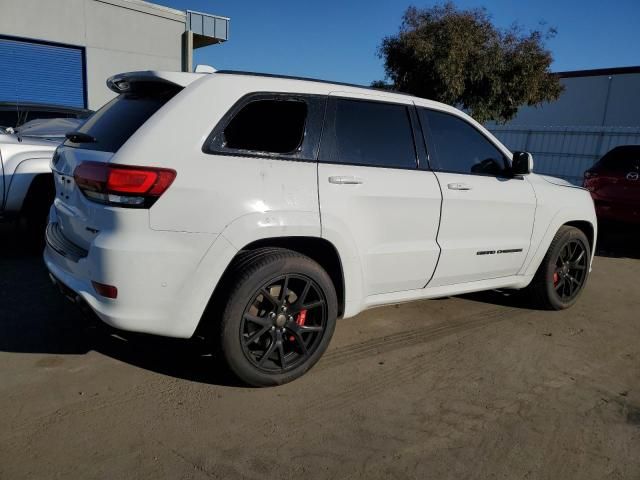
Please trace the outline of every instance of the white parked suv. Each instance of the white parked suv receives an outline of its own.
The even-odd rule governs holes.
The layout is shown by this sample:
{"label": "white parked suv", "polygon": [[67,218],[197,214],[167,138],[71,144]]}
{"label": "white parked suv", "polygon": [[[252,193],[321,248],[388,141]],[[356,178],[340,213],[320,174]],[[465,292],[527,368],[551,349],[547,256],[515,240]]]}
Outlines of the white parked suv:
{"label": "white parked suv", "polygon": [[240,72],[220,71],[211,74],[136,72],[110,77],[107,85],[120,95],[97,112],[57,150],[52,161],[57,194],[51,210],[44,258],[55,282],[73,299],[86,303],[104,322],[119,329],[183,338],[205,331],[232,372],[243,381],[256,386],[286,383],[308,371],[327,348],[338,317],[351,317],[370,307],[498,288],[525,289],[546,309],[571,307],[587,282],[598,228],[590,193],[556,179],[533,174],[530,154],[510,152],[477,122],[455,108],[420,98],[342,84]]}

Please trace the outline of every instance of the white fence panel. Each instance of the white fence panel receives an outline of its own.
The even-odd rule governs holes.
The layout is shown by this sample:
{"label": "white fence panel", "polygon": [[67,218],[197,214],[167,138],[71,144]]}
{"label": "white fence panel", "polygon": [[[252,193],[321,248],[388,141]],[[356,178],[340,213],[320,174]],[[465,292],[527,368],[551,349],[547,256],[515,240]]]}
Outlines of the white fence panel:
{"label": "white fence panel", "polygon": [[607,152],[616,146],[621,145],[633,144],[640,145],[640,128],[636,127],[557,127],[507,126],[492,125],[489,129],[503,144],[513,151],[530,151],[534,157],[535,172],[563,178],[577,185],[582,183],[584,171],[589,168]]}

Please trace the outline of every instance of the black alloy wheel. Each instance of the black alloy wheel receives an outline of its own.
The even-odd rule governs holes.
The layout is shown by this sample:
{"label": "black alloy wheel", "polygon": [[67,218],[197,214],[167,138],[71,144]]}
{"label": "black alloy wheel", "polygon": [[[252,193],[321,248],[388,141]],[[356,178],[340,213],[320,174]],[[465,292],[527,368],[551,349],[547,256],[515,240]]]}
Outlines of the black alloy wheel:
{"label": "black alloy wheel", "polygon": [[576,302],[588,279],[591,259],[591,246],[585,232],[573,226],[562,225],[556,233],[530,284],[524,291],[528,294],[533,305],[543,309],[560,310],[568,308]]}
{"label": "black alloy wheel", "polygon": [[226,303],[224,309],[215,315],[213,324],[221,358],[236,377],[244,383],[253,386],[267,386],[284,384],[302,376],[318,361],[328,346],[334,331],[338,314],[338,300],[334,283],[328,273],[314,260],[298,252],[278,247],[266,247],[241,252],[224,281],[228,290],[222,290],[218,301]]}
{"label": "black alloy wheel", "polygon": [[258,369],[271,373],[283,373],[294,369],[306,362],[315,351],[320,343],[327,324],[327,303],[322,291],[316,282],[310,278],[299,274],[287,274],[268,281],[256,291],[244,311],[240,331],[240,339],[245,356]]}
{"label": "black alloy wheel", "polygon": [[587,249],[580,239],[575,239],[566,243],[561,249],[556,261],[552,280],[554,289],[563,302],[568,302],[574,299],[582,288],[585,282],[588,265],[588,254]]}

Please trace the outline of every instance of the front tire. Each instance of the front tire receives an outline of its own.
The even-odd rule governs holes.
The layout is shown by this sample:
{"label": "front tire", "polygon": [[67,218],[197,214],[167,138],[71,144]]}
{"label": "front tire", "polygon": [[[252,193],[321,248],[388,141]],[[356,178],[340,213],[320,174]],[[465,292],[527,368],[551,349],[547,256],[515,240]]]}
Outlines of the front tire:
{"label": "front tire", "polygon": [[296,252],[284,249],[269,248],[261,251],[251,252],[237,263],[231,279],[231,290],[220,321],[219,340],[219,349],[224,360],[233,374],[244,383],[254,386],[269,386],[287,383],[303,375],[317,362],[326,349],[334,332],[337,313],[337,298],[334,286],[329,276],[321,266],[311,259]]}
{"label": "front tire", "polygon": [[588,277],[591,254],[589,242],[585,234],[577,228],[563,225],[556,234],[531,283],[526,289],[535,305],[541,308],[549,310],[559,310],[568,308],[576,302],[583,289]]}

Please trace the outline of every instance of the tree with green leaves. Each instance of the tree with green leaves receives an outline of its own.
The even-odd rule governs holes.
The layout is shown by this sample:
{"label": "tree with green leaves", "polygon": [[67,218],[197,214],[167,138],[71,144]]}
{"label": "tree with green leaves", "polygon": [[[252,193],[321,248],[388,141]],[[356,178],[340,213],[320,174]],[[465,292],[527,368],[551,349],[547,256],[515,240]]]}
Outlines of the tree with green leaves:
{"label": "tree with green leaves", "polygon": [[384,61],[386,74],[392,85],[382,81],[372,82],[375,87],[389,87],[415,95],[457,106],[464,109],[481,122],[492,120],[504,122],[514,117],[519,107],[525,105],[532,106],[557,99],[563,89],[558,77],[549,72],[553,57],[544,42],[555,35],[555,29],[524,31],[517,25],[504,29],[496,27],[485,9],[460,10],[452,2],[423,9],[409,7],[406,11],[398,34],[384,38],[379,48],[379,55]]}

